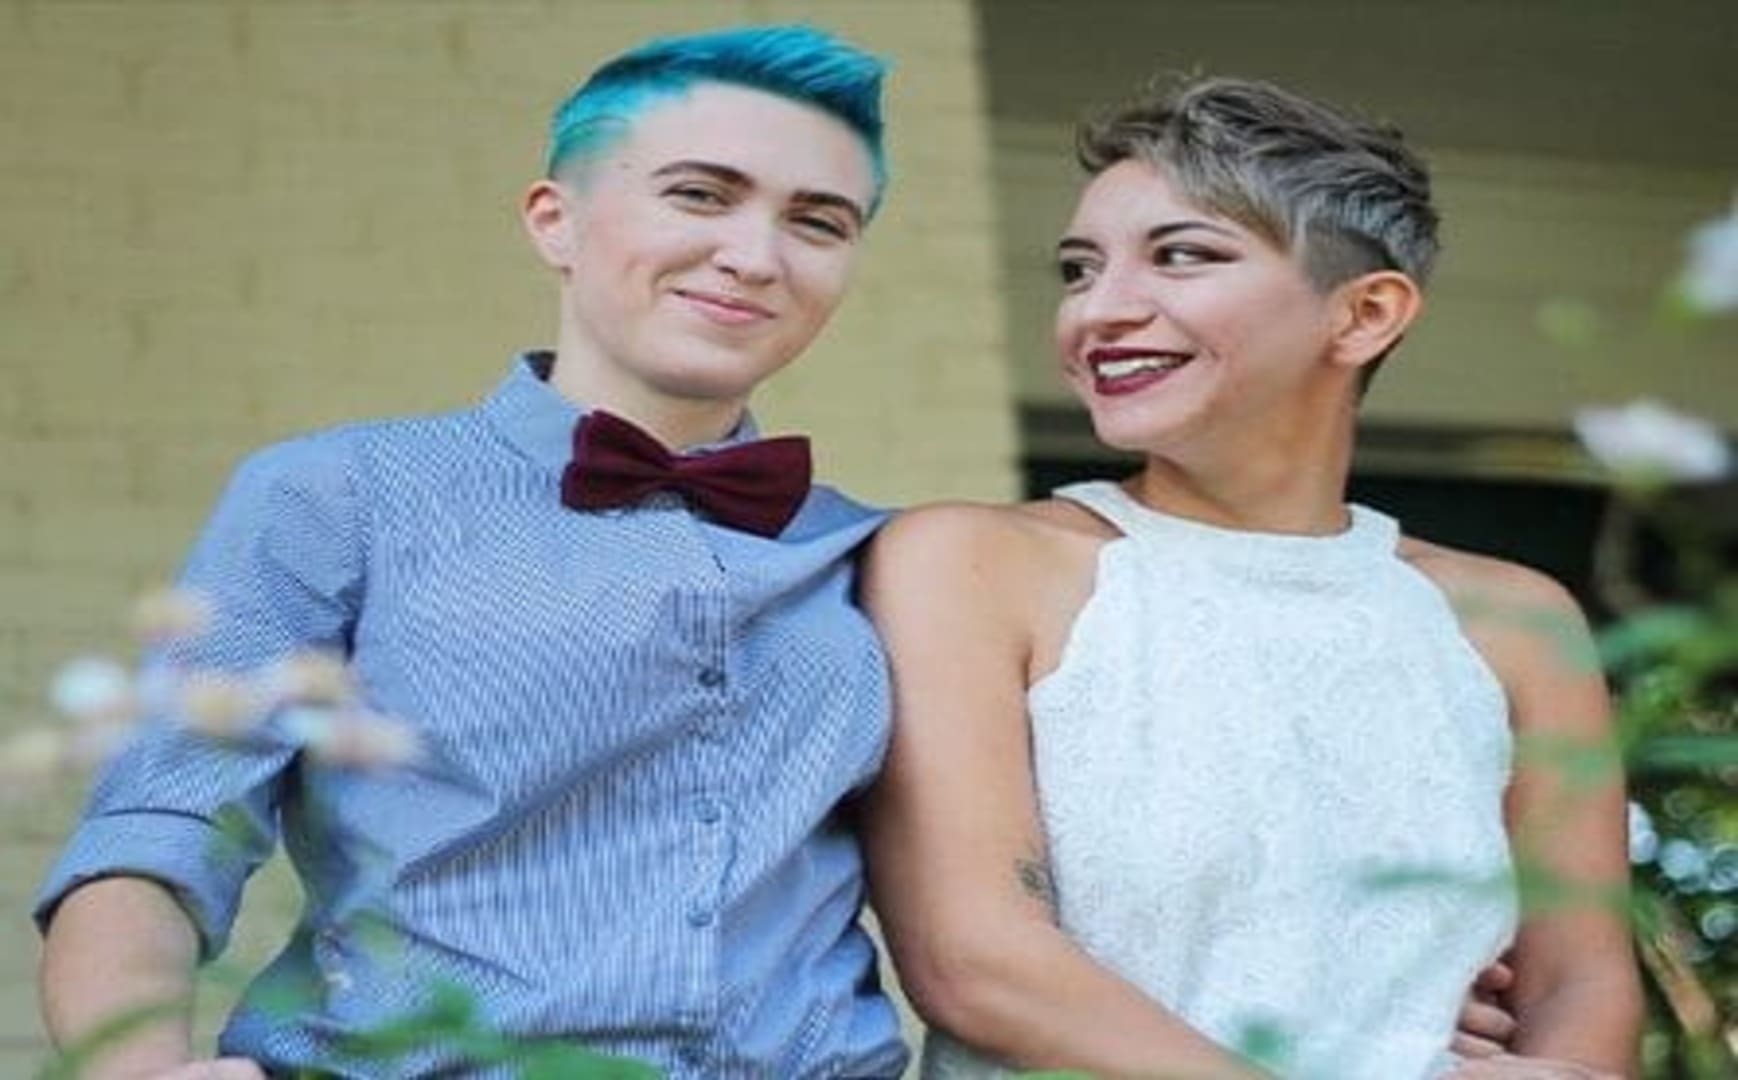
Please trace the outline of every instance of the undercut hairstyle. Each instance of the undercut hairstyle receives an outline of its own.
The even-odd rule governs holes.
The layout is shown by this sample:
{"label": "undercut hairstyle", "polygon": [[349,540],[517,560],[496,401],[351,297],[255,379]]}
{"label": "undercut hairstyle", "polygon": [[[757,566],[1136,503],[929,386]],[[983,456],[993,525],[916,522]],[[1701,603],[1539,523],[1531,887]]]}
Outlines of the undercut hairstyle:
{"label": "undercut hairstyle", "polygon": [[547,176],[570,175],[602,155],[631,130],[634,119],[652,103],[685,93],[697,84],[722,83],[760,90],[818,108],[846,125],[860,138],[871,159],[875,189],[873,205],[878,205],[887,181],[880,93],[886,66],[880,59],[813,28],[793,24],[738,28],[652,40],[605,63],[558,107],[550,122]]}
{"label": "undercut hairstyle", "polygon": [[[1215,77],[1185,79],[1149,90],[1145,95],[1081,126],[1075,141],[1079,163],[1092,175],[1130,158],[1158,167],[1188,201],[1246,227],[1299,260],[1314,286],[1324,292],[1368,272],[1398,270],[1424,288],[1438,255],[1438,213],[1432,204],[1429,171],[1394,127],[1376,124],[1265,82]],[[1364,367],[1365,386],[1384,357]]]}

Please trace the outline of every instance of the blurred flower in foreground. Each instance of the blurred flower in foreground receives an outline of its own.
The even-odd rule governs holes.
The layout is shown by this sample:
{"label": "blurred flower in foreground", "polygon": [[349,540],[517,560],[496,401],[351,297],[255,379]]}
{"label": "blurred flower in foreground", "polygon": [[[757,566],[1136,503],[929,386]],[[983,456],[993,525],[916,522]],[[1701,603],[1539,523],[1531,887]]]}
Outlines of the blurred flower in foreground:
{"label": "blurred flower in foreground", "polygon": [[1678,282],[1685,301],[1694,309],[1706,313],[1738,312],[1738,205],[1733,212],[1727,216],[1701,225],[1691,234],[1689,260]]}
{"label": "blurred flower in foreground", "polygon": [[1645,864],[1653,861],[1659,851],[1659,838],[1650,815],[1644,807],[1631,800],[1628,804],[1628,828],[1630,860],[1632,864]]}
{"label": "blurred flower in foreground", "polygon": [[[48,698],[67,723],[23,730],[0,739],[0,795],[24,792],[28,781],[44,782],[111,757],[146,715],[167,718],[194,734],[222,742],[245,742],[268,717],[282,716],[284,732],[316,763],[336,768],[383,769],[415,763],[423,751],[413,726],[365,708],[343,657],[324,650],[299,651],[255,672],[228,672],[168,663],[150,663],[136,676],[124,664],[104,656],[79,657],[63,665],[53,678]],[[148,592],[133,606],[132,631],[143,646],[157,648],[204,634],[215,613],[203,595],[179,587]]]}
{"label": "blurred flower in foreground", "polygon": [[121,664],[105,657],[80,657],[65,664],[56,672],[50,687],[50,701],[57,710],[75,721],[90,722],[104,722],[130,717],[136,710],[136,699],[130,675]]}
{"label": "blurred flower in foreground", "polygon": [[1584,446],[1595,459],[1622,479],[1645,484],[1668,482],[1703,482],[1721,479],[1731,470],[1731,453],[1721,432],[1709,422],[1677,412],[1656,401],[1645,398],[1622,407],[1581,409],[1574,418],[1574,428]]}
{"label": "blurred flower in foreground", "polygon": [[263,677],[265,697],[274,704],[292,703],[317,706],[337,706],[354,699],[355,689],[343,658],[335,653],[311,650],[292,654],[268,670]]}
{"label": "blurred flower in foreground", "polygon": [[132,622],[134,633],[144,645],[153,646],[198,636],[209,626],[213,613],[209,600],[199,593],[185,588],[170,587],[152,590],[139,598],[134,607]]}
{"label": "blurred flower in foreground", "polygon": [[235,739],[244,736],[260,716],[256,696],[245,682],[230,676],[211,671],[195,671],[186,676],[181,685],[178,714],[185,727],[209,737],[220,739]]}
{"label": "blurred flower in foreground", "polygon": [[316,761],[332,767],[368,770],[398,767],[413,764],[421,758],[421,746],[413,729],[403,721],[363,709],[323,709],[302,708],[292,710],[284,719],[285,730]]}

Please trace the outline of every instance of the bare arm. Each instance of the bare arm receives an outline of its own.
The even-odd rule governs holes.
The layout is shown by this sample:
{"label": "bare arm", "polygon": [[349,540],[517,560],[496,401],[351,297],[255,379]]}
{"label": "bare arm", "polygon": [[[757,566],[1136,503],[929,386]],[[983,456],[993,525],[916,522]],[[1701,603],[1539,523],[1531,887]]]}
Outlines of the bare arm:
{"label": "bare arm", "polygon": [[142,1009],[162,1007],[162,1015],[142,1025],[97,1058],[89,1077],[150,1077],[190,1059],[191,997],[199,944],[193,926],[169,892],[155,882],[143,878],[113,877],[92,882],[73,891],[57,908],[45,942],[40,973],[43,1016],[51,1039],[63,1050],[70,1049],[109,1022]]}
{"label": "bare arm", "polygon": [[1517,739],[1517,765],[1505,808],[1517,865],[1536,888],[1523,890],[1529,902],[1513,952],[1515,976],[1511,999],[1518,1024],[1512,1052],[1531,1058],[1562,1059],[1626,1075],[1633,1072],[1642,1012],[1641,991],[1627,923],[1628,864],[1624,784],[1611,722],[1609,694],[1595,662],[1587,627],[1574,601],[1554,582],[1519,568],[1503,566],[1497,586],[1506,599],[1468,626],[1505,686]]}
{"label": "bare arm", "polygon": [[[220,752],[169,708],[153,709],[106,768],[84,817],[37,897],[45,942],[40,980],[44,1018],[55,1043],[69,1048],[119,1013],[161,1006],[161,1017],[99,1063],[102,1077],[154,1075],[147,1065],[184,1060],[188,1055],[187,1001],[200,952],[221,953],[249,874],[269,856],[278,834],[274,792],[296,751],[294,741],[264,727],[252,730],[246,746]],[[366,513],[354,463],[361,451],[353,431],[312,435],[260,451],[238,468],[194,550],[180,584],[208,600],[213,616],[205,631],[153,651],[150,677],[174,681],[201,670],[242,674],[263,669],[303,650],[343,651],[350,640],[365,589]],[[178,1077],[260,1075],[251,1063],[205,1062],[165,1074]]]}
{"label": "bare arm", "polygon": [[894,668],[896,724],[886,768],[868,803],[866,831],[873,899],[903,982],[924,1018],[976,1048],[1021,1067],[1072,1067],[1105,1076],[1252,1077],[1262,1075],[1085,955],[1057,926],[1034,787],[1025,704],[1032,623],[1047,565],[1008,511],[945,506],[906,515],[881,533],[866,571],[865,598],[888,645]]}

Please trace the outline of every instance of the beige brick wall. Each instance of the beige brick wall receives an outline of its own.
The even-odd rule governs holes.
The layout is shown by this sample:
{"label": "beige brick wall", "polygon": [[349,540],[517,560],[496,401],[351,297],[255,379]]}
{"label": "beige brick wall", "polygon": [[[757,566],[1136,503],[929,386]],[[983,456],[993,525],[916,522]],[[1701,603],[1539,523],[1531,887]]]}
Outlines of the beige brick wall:
{"label": "beige brick wall", "polygon": [[[874,230],[854,294],[819,347],[767,393],[760,412],[767,427],[815,433],[824,474],[874,501],[1013,494],[1013,441],[973,14],[968,0],[684,0],[0,0],[0,664],[0,734],[42,718],[41,689],[55,662],[77,651],[120,647],[116,625],[130,595],[170,574],[234,460],[249,448],[292,432],[352,417],[443,408],[469,401],[493,383],[510,351],[549,338],[552,292],[523,245],[513,208],[536,168],[546,112],[595,61],[651,34],[748,21],[800,19],[832,28],[891,57],[892,200]],[[23,915],[30,890],[70,816],[76,795],[64,784],[44,798],[0,800],[0,1076],[24,1075],[40,1050],[29,981],[37,947]],[[263,904],[256,955],[286,904],[281,884]]]}

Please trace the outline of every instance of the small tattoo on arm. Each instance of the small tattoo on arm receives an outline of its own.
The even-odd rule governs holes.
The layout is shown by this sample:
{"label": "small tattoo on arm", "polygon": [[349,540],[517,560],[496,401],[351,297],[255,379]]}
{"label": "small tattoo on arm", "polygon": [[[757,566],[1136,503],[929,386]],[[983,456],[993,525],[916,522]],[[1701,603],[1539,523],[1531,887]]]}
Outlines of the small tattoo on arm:
{"label": "small tattoo on arm", "polygon": [[1056,914],[1056,892],[1053,877],[1048,864],[1039,859],[1022,858],[1015,861],[1015,868],[1018,881],[1023,892],[1044,904],[1053,916]]}

